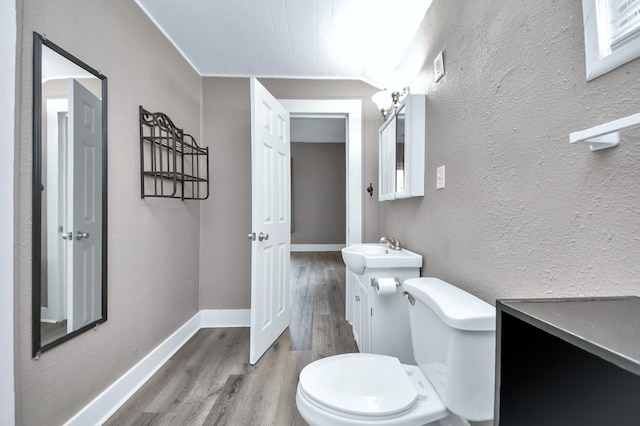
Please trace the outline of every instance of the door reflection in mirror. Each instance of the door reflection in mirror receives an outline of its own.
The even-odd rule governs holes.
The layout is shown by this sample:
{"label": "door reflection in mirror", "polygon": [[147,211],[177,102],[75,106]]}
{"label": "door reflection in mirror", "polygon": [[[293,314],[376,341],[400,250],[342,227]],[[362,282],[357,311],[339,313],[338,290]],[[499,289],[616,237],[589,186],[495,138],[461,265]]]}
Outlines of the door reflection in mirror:
{"label": "door reflection in mirror", "polygon": [[34,310],[34,327],[33,352],[34,356],[106,320],[106,77],[35,33],[34,40]]}

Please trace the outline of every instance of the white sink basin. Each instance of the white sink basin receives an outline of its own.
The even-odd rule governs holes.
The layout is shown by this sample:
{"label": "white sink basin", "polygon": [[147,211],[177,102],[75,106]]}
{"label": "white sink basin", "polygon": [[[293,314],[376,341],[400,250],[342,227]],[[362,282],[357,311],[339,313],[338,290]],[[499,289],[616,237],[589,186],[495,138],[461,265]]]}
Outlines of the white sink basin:
{"label": "white sink basin", "polygon": [[371,243],[367,244],[355,244],[342,249],[342,257],[347,268],[353,272],[359,275],[363,274],[365,268],[373,269],[374,268],[418,268],[422,266],[422,256],[405,249],[399,250],[394,250],[390,248],[385,244],[379,243]]}

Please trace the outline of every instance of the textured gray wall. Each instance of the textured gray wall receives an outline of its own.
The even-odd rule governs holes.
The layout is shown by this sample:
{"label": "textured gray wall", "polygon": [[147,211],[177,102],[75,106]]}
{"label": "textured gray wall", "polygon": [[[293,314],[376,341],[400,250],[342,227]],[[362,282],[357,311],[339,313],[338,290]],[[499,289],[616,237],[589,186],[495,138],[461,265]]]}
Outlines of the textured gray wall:
{"label": "textured gray wall", "polygon": [[[179,125],[199,139],[200,119],[201,79],[132,1],[85,1],[43,2],[35,0],[19,1],[19,29],[17,98],[16,171],[16,247],[15,256],[16,278],[16,373],[17,425],[57,425],[65,422],[196,313],[198,306],[199,219],[201,210],[198,202],[140,199],[138,104],[151,110],[166,112]],[[32,30],[46,35],[50,40],[103,72],[108,78],[109,195],[108,204],[108,320],[95,331],[89,331],[43,354],[39,361],[31,359],[31,213],[32,135],[31,131],[32,79]]]}
{"label": "textured gray wall", "polygon": [[[623,132],[620,147],[594,153],[587,147],[568,144],[569,133],[640,112],[640,60],[636,60],[590,82],[585,81],[584,47],[581,3],[577,1],[552,2],[435,0],[422,25],[423,43],[427,46],[425,67],[412,85],[412,91],[427,93],[426,197],[382,203],[382,231],[400,238],[407,248],[424,255],[423,275],[439,277],[462,287],[494,304],[496,298],[640,294],[640,131]],[[446,74],[439,83],[433,83],[432,62],[439,51],[443,49]],[[446,190],[435,190],[436,166],[446,165]]]}
{"label": "textured gray wall", "polygon": [[209,147],[211,153],[210,164],[210,198],[201,202],[200,309],[250,309],[251,244],[246,236],[251,230],[251,127],[249,78],[203,78],[203,105],[202,118],[203,144]]}
{"label": "textured gray wall", "polygon": [[291,142],[292,168],[292,201],[293,231],[291,235],[291,244],[344,244],[346,236],[346,180],[345,143],[301,143]]}
{"label": "textured gray wall", "polygon": [[[212,192],[209,199],[201,203],[201,264],[200,309],[250,309],[251,246],[245,235],[251,231],[251,168],[249,80],[244,78],[228,78],[206,77],[203,81],[203,143],[211,148]],[[376,89],[364,82],[337,80],[319,80],[260,79],[261,83],[278,99],[361,99],[363,109],[363,182],[377,182],[377,130],[381,122],[380,115],[370,98]],[[375,196],[370,198],[363,187],[363,238],[365,242],[377,241],[379,237],[379,204]]]}

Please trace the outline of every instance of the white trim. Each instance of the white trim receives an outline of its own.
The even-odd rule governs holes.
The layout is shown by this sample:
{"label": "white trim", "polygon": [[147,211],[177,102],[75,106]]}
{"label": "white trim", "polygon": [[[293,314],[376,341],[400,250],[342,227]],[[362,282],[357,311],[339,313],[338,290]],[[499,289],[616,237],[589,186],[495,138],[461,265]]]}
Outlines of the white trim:
{"label": "white trim", "polygon": [[205,328],[241,327],[250,327],[250,309],[238,309],[234,310],[228,309],[226,310],[200,310],[200,327]]}
{"label": "white trim", "polygon": [[92,401],[65,423],[65,426],[81,426],[89,424],[103,424],[139,389],[199,330],[203,328],[248,327],[250,322],[250,309],[237,309],[235,310],[201,310],[182,326],[128,371],[119,378]]}
{"label": "white trim", "polygon": [[328,252],[339,251],[347,245],[343,244],[291,244],[291,252]]}
{"label": "white trim", "polygon": [[200,328],[200,311],[146,356],[69,420],[64,425],[69,426],[82,426],[92,424],[103,424],[157,371],[169,360],[171,356],[181,348]]}
{"label": "white trim", "polygon": [[606,7],[606,5],[598,5],[598,0],[582,0],[584,37],[585,41],[585,52],[586,80],[589,81],[639,57],[640,57],[640,36],[635,36],[618,48],[612,50],[608,35],[608,22],[598,22],[599,12],[598,7]]}
{"label": "white trim", "polygon": [[346,143],[344,141],[326,140],[297,140],[295,141],[290,142],[293,143],[303,143],[312,144],[316,143],[329,144],[342,144]]}
{"label": "white trim", "polygon": [[[306,116],[310,114],[338,114],[347,116],[346,167],[346,204],[347,208],[346,227],[346,245],[362,243],[363,219],[363,194],[364,190],[362,170],[363,165],[362,106],[362,100],[317,100],[303,99],[299,100],[279,99],[283,106],[289,111],[292,116]],[[352,323],[351,291],[354,284],[353,274],[346,273],[345,318]]]}
{"label": "white trim", "polygon": [[[60,267],[66,262],[66,251],[61,249],[62,245],[57,228],[62,222],[62,216],[59,192],[61,182],[59,162],[60,148],[58,143],[46,143],[46,156],[49,166],[46,170],[47,203],[46,207],[47,217],[46,221],[47,231],[47,268],[46,272],[48,279],[48,293],[47,308],[41,308],[41,322],[60,322],[67,319],[67,293],[64,269]],[[47,122],[46,129],[41,130],[47,134],[47,141],[59,141],[59,114],[63,112],[68,113],[69,107],[69,98],[52,98],[46,100],[46,112]]]}
{"label": "white trim", "polygon": [[14,337],[14,278],[13,274],[14,254],[13,246],[14,242],[14,152],[15,136],[14,132],[15,94],[16,38],[17,34],[16,19],[16,2],[12,0],[0,2],[0,51],[4,52],[5,60],[0,63],[0,138],[3,142],[4,151],[0,158],[0,194],[3,194],[3,201],[0,207],[0,241],[0,343],[0,388],[0,424],[11,426],[15,424]]}

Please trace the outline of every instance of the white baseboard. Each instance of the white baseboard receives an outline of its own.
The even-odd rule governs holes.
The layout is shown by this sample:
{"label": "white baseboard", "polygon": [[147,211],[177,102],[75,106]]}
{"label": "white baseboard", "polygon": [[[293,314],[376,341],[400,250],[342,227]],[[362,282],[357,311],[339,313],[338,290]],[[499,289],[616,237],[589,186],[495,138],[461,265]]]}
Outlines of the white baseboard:
{"label": "white baseboard", "polygon": [[51,313],[48,308],[42,307],[41,308],[41,322],[50,323],[57,323],[62,321],[66,319],[67,318],[62,317],[61,319],[59,315],[55,315],[52,311]]}
{"label": "white baseboard", "polygon": [[200,327],[204,328],[242,327],[250,327],[250,317],[251,313],[250,309],[238,309],[236,310],[202,310],[199,312],[200,316]]}
{"label": "white baseboard", "polygon": [[200,311],[140,361],[69,420],[64,425],[69,426],[100,425],[105,422],[157,371],[201,328],[230,327],[242,327],[249,326],[250,320],[250,310],[204,310]]}
{"label": "white baseboard", "polygon": [[291,244],[291,252],[320,252],[339,251],[347,245],[345,244]]}

